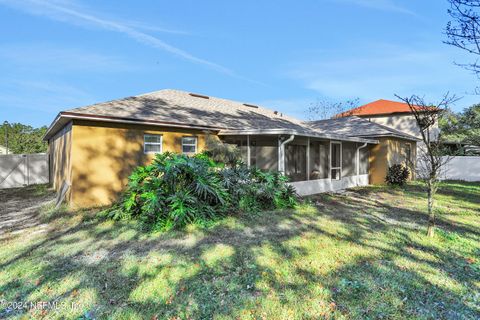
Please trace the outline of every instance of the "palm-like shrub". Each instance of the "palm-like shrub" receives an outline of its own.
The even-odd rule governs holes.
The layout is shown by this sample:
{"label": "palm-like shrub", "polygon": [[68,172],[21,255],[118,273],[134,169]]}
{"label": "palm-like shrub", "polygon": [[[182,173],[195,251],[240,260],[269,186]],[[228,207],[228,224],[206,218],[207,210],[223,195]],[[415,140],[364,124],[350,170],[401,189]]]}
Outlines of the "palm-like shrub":
{"label": "palm-like shrub", "polygon": [[290,186],[286,184],[286,177],[277,173],[264,172],[257,169],[249,169],[244,165],[240,163],[227,167],[218,164],[206,155],[202,154],[191,157],[167,152],[156,156],[152,164],[143,167],[139,167],[130,175],[128,186],[122,200],[109,214],[115,219],[138,219],[155,228],[166,229],[184,226],[191,223],[213,220],[221,216],[242,211],[247,212],[293,207],[297,202],[295,190]]}

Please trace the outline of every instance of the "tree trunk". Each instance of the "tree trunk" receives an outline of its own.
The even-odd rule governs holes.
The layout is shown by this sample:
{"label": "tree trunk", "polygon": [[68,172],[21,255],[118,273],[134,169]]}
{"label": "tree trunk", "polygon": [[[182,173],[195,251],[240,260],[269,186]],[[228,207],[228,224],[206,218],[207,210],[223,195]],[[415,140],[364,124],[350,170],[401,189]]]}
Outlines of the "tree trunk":
{"label": "tree trunk", "polygon": [[435,215],[433,211],[433,196],[431,187],[429,187],[428,192],[428,216],[429,214],[428,223],[427,236],[432,237],[434,236],[435,228]]}

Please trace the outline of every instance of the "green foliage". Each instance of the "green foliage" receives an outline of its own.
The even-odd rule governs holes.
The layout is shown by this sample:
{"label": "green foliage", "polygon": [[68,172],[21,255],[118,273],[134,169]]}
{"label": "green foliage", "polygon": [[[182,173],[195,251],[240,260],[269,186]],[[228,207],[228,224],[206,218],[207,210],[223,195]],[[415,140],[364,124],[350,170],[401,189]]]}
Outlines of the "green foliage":
{"label": "green foliage", "polygon": [[47,151],[47,143],[43,141],[43,137],[46,133],[47,127],[45,126],[38,128],[34,128],[30,126],[19,123],[6,124],[0,123],[0,145],[6,146],[6,133],[8,136],[8,145],[9,153],[16,154],[22,154],[43,153]]}
{"label": "green foliage", "polygon": [[388,184],[402,186],[407,182],[410,173],[408,167],[402,164],[395,164],[391,166],[390,166],[387,173],[386,179],[385,179]]}
{"label": "green foliage", "polygon": [[[480,146],[480,104],[477,104],[463,110],[463,112],[457,113],[449,112],[439,120],[439,124],[443,137],[446,141],[472,145],[476,146]],[[464,155],[469,155],[468,150]]]}
{"label": "green foliage", "polygon": [[172,228],[183,227],[189,224],[202,224],[206,221],[214,220],[219,217],[238,212],[255,212],[280,208],[289,208],[297,205],[297,198],[294,188],[286,184],[287,178],[281,174],[261,171],[257,169],[250,169],[240,163],[227,167],[218,164],[204,154],[197,155],[192,157],[167,152],[157,155],[151,165],[139,167],[130,175],[128,186],[121,202],[108,212],[109,216],[115,219],[138,219],[158,230],[167,230]]}
{"label": "green foliage", "polygon": [[206,140],[206,148],[205,155],[209,157],[214,161],[218,163],[222,163],[228,166],[234,166],[240,163],[241,156],[240,151],[236,145],[226,143],[221,141],[216,137],[210,136],[212,135],[207,135]]}

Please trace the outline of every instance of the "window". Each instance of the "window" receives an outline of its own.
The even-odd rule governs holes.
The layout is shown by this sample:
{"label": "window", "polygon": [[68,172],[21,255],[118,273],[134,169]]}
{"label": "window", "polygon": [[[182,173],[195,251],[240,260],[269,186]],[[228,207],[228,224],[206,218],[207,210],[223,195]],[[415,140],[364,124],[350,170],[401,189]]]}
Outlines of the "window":
{"label": "window", "polygon": [[155,153],[161,153],[162,151],[162,135],[146,134],[144,136],[144,153],[148,154]]}
{"label": "window", "polygon": [[182,152],[186,154],[192,153],[196,153],[197,151],[197,137],[183,137],[182,140]]}
{"label": "window", "polygon": [[404,149],[405,147],[405,151],[404,151],[406,159],[406,165],[408,166],[412,163],[411,152],[411,147],[410,143],[406,143]]}
{"label": "window", "polygon": [[331,142],[330,148],[330,152],[331,174],[331,179],[336,180],[341,180],[342,168],[342,144],[339,142]]}

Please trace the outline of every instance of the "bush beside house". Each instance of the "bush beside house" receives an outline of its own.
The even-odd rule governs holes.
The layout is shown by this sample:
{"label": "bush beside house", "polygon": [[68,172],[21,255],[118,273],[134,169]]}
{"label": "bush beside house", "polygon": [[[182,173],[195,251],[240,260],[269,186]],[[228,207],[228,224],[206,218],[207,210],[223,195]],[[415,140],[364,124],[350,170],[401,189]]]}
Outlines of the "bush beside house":
{"label": "bush beside house", "polygon": [[388,184],[393,185],[403,186],[407,181],[409,177],[410,173],[408,167],[402,164],[394,164],[388,168],[386,179],[385,179]]}
{"label": "bush beside house", "polygon": [[297,202],[295,191],[291,186],[287,185],[287,178],[278,173],[264,172],[254,168],[247,168],[244,164],[238,163],[229,166],[216,162],[205,153],[192,156],[167,152],[157,155],[150,165],[139,167],[130,175],[128,186],[121,202],[108,212],[113,219],[139,219],[154,229],[163,230],[183,227],[188,224],[195,223],[202,223],[213,220],[219,217],[241,212],[251,212],[294,207]]}

